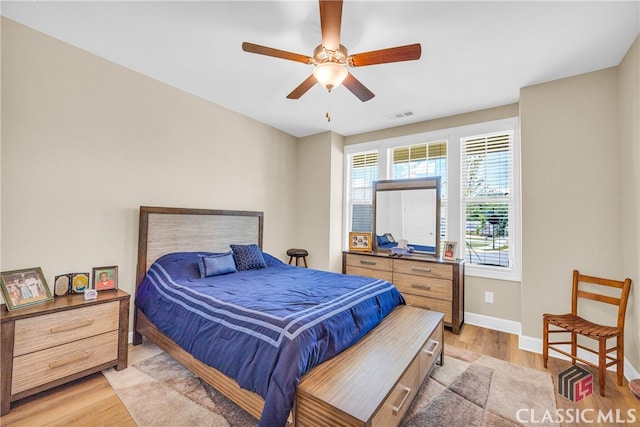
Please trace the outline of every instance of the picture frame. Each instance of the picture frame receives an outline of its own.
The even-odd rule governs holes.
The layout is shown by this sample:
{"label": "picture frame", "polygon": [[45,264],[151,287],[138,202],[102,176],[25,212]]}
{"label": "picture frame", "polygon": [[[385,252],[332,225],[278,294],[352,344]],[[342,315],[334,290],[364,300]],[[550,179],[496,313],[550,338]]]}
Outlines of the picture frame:
{"label": "picture frame", "polygon": [[94,267],[92,271],[92,284],[91,288],[99,292],[103,291],[112,290],[118,290],[118,276],[117,278],[118,266],[106,266],[104,267]]}
{"label": "picture frame", "polygon": [[443,258],[449,260],[455,260],[456,258],[456,254],[457,242],[453,241],[444,241],[444,243]]}
{"label": "picture frame", "polygon": [[368,232],[353,232],[353,231],[349,233],[349,250],[352,251],[363,251],[363,252],[372,250],[372,233]]}
{"label": "picture frame", "polygon": [[85,291],[90,289],[90,278],[89,273],[70,273],[70,293],[76,294],[79,293],[84,293]]}
{"label": "picture frame", "polygon": [[8,310],[12,310],[41,303],[52,300],[53,296],[47,284],[44,276],[40,267],[34,267],[25,269],[8,271],[0,273],[0,287]]}

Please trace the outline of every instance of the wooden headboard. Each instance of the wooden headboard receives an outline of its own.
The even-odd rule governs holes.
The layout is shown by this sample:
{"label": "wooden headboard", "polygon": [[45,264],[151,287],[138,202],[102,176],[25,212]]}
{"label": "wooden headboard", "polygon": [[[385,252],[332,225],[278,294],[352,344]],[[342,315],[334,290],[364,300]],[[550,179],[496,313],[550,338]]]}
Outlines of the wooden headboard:
{"label": "wooden headboard", "polygon": [[174,252],[202,251],[215,252],[224,252],[229,251],[229,244],[247,244],[256,243],[262,250],[263,240],[263,212],[155,207],[140,206],[138,253],[136,283],[136,290],[152,263],[163,255]]}

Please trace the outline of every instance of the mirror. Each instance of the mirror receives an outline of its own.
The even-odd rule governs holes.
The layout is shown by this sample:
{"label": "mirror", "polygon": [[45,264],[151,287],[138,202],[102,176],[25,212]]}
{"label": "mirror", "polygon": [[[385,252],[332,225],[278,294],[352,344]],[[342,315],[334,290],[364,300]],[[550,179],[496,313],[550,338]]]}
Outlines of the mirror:
{"label": "mirror", "polygon": [[440,177],[428,177],[427,178],[400,180],[387,180],[374,182],[373,205],[374,209],[373,216],[374,250],[385,251],[397,246],[400,240],[405,240],[414,253],[430,254],[439,257],[440,235]]}

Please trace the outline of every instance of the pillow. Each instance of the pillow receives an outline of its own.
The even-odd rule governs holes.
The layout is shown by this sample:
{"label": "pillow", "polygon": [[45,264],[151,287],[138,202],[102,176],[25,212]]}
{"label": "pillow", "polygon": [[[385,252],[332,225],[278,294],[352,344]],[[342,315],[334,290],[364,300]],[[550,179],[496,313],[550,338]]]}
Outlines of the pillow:
{"label": "pillow", "polygon": [[201,278],[237,272],[233,254],[231,251],[223,254],[203,255],[198,255],[198,262]]}
{"label": "pillow", "polygon": [[231,247],[236,266],[238,271],[266,268],[267,266],[261,250],[260,249],[257,244],[243,245],[236,245],[232,244]]}
{"label": "pillow", "polygon": [[385,233],[384,236],[388,239],[388,243],[394,243],[396,242],[394,238],[391,233]]}
{"label": "pillow", "polygon": [[386,234],[385,235],[379,236],[377,236],[378,244],[379,245],[385,245],[389,243],[390,243],[388,238]]}

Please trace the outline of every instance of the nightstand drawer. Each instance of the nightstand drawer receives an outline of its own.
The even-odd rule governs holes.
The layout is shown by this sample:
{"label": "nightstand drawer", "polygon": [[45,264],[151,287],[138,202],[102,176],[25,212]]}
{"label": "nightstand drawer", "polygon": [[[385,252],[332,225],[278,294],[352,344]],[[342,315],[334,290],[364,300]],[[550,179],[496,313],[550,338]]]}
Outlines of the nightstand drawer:
{"label": "nightstand drawer", "polygon": [[363,255],[347,254],[346,259],[346,263],[347,267],[349,266],[362,268],[392,272],[393,268],[393,261],[391,258],[387,258],[370,256]]}
{"label": "nightstand drawer", "polygon": [[393,278],[393,282],[402,294],[407,293],[452,301],[452,286],[451,281],[442,279],[436,279],[428,277],[398,273],[394,273]]}
{"label": "nightstand drawer", "polygon": [[394,273],[398,273],[423,276],[448,280],[453,280],[453,270],[451,265],[445,264],[431,263],[397,259],[393,265]]}
{"label": "nightstand drawer", "polygon": [[11,393],[14,394],[96,366],[113,361],[118,360],[118,331],[114,331],[62,345],[21,356],[15,358],[13,364],[13,375]]}
{"label": "nightstand drawer", "polygon": [[16,320],[15,328],[14,356],[18,356],[107,332],[117,330],[119,321],[119,302],[115,301],[101,304],[24,319]]}
{"label": "nightstand drawer", "polygon": [[425,309],[439,312],[444,313],[444,319],[445,323],[450,323],[452,320],[452,305],[450,301],[441,300],[422,296],[418,296],[410,294],[402,294],[408,305]]}

